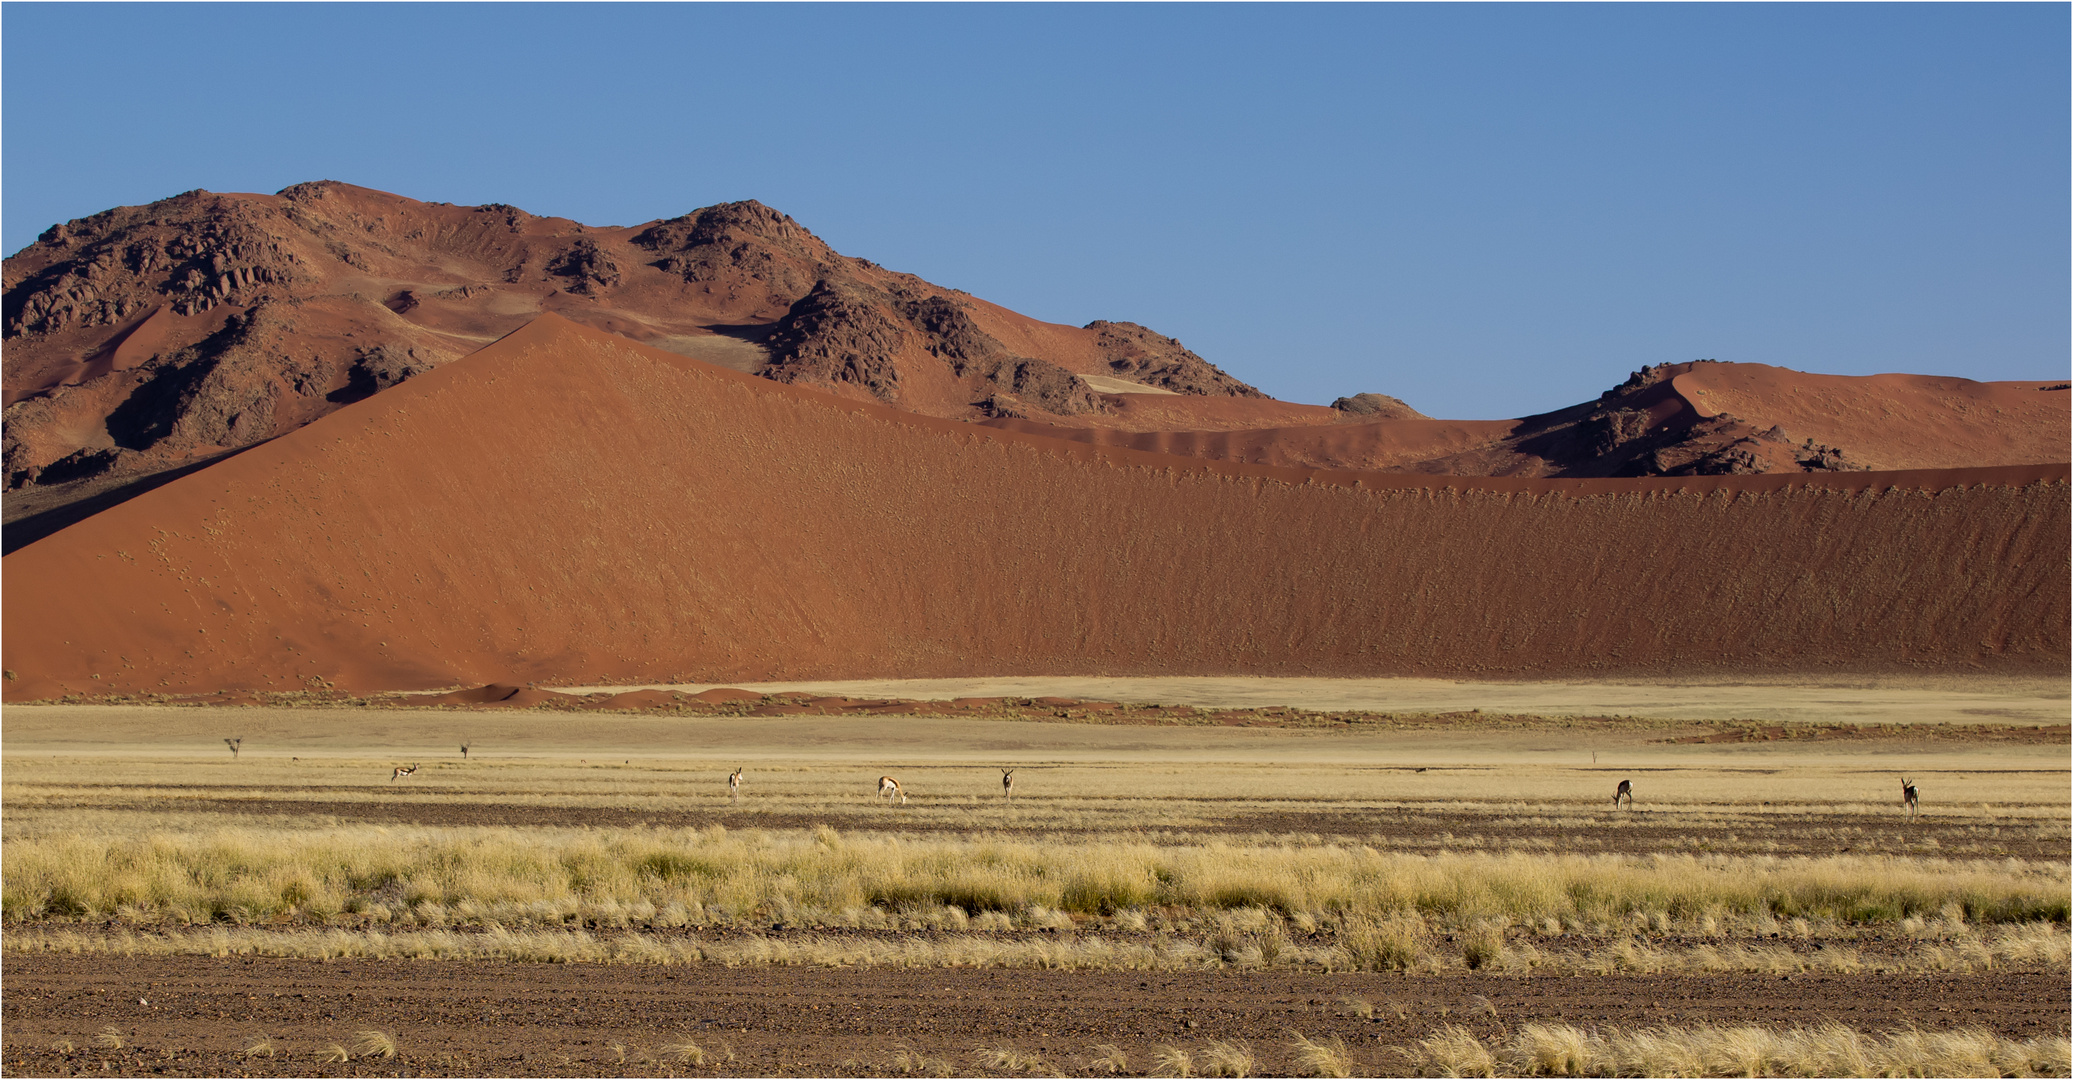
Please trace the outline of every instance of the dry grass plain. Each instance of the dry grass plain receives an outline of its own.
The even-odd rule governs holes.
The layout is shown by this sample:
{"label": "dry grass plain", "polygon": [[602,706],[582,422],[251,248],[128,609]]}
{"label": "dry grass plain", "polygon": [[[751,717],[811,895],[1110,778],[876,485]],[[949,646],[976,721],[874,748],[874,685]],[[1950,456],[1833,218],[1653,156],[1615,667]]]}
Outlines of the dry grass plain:
{"label": "dry grass plain", "polygon": [[[14,1074],[900,1074],[1334,1075],[1388,1073],[2067,1074],[2069,763],[2064,724],[1988,740],[1927,720],[1938,707],[1886,686],[1919,723],[1903,738],[1693,744],[1663,720],[1544,716],[1363,728],[1146,726],[883,716],[716,717],[475,709],[10,707],[4,719],[5,1071]],[[1903,773],[1922,789],[1924,815],[1905,819],[1897,796]],[[873,797],[884,772],[910,792],[903,807]],[[1617,780],[1634,781],[1636,809],[1611,808]],[[736,802],[724,782],[738,765],[748,778]],[[1013,799],[1002,798],[999,768],[1016,768]],[[1996,690],[1969,683],[1967,709]]]}

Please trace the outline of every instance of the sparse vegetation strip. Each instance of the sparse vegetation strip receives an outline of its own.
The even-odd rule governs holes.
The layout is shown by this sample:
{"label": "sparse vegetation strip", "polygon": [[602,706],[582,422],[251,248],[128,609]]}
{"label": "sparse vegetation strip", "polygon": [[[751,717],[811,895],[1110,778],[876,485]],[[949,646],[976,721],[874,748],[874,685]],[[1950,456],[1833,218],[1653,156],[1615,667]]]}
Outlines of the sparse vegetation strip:
{"label": "sparse vegetation strip", "polygon": [[802,925],[856,910],[958,910],[973,918],[1045,909],[1070,922],[1148,908],[1208,911],[1258,907],[1292,919],[1380,918],[1404,912],[1462,929],[1486,920],[1618,920],[1637,915],[1685,921],[1760,916],[1870,923],[1943,915],[1978,924],[2069,921],[2069,872],[2064,865],[1883,856],[1800,858],[1754,856],[1387,853],[1356,845],[1162,845],[1107,842],[912,841],[893,836],[850,837],[826,827],[798,834],[716,828],[630,831],[453,829],[272,832],[237,830],[146,836],[48,836],[11,840],[0,854],[0,909],[9,923],[86,918],[185,923],[329,922],[344,915],[382,922],[437,911],[439,924],[551,920],[567,925],[692,925],[746,916]]}
{"label": "sparse vegetation strip", "polygon": [[1870,1035],[1839,1024],[1781,1030],[1755,1026],[1658,1026],[1600,1031],[1558,1023],[1527,1023],[1501,1038],[1486,1040],[1464,1026],[1452,1025],[1400,1052],[1417,1076],[2064,1076],[2073,1071],[2073,1051],[2065,1035],[2017,1040],[1978,1030],[1932,1032],[1913,1028]]}
{"label": "sparse vegetation strip", "polygon": [[1330,972],[1388,970],[1423,973],[1471,970],[1517,974],[1858,973],[1970,972],[2068,964],[2069,938],[2063,929],[2044,923],[1930,938],[1870,957],[1852,946],[1818,942],[1812,948],[1724,941],[1693,945],[1652,945],[1629,939],[1610,946],[1573,945],[1520,932],[1489,931],[1488,945],[1447,946],[1433,929],[1415,921],[1381,933],[1356,922],[1333,934],[1295,937],[1268,912],[1235,912],[1195,933],[1166,935],[1010,933],[660,932],[539,929],[390,929],[215,927],[164,930],[39,928],[15,930],[0,940],[0,951],[17,954],[255,956],[307,959],[361,958],[676,965],[1022,969],[1167,971],[1230,968],[1277,968]]}

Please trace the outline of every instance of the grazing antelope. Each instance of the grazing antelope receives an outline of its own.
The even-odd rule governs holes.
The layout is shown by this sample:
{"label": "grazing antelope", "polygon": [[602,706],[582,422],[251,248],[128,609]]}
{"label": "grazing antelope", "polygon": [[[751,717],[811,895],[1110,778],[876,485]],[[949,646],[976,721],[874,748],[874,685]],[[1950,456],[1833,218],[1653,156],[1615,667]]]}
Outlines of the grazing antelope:
{"label": "grazing antelope", "polygon": [[418,769],[418,765],[415,763],[407,767],[399,766],[395,767],[392,773],[392,782],[398,778],[414,774]]}
{"label": "grazing antelope", "polygon": [[899,783],[893,778],[889,776],[882,776],[878,783],[878,794],[888,799],[888,805],[896,803],[904,805],[906,797]]}
{"label": "grazing antelope", "polygon": [[1911,817],[1919,815],[1919,794],[1917,786],[1909,779],[1903,777],[1902,784],[1904,812]]}
{"label": "grazing antelope", "polygon": [[1633,803],[1633,799],[1631,781],[1623,779],[1618,784],[1613,801],[1616,808],[1619,806],[1622,798],[1626,799],[1627,807],[1631,810]]}
{"label": "grazing antelope", "polygon": [[740,788],[743,781],[743,773],[746,767],[739,767],[728,776],[728,785],[732,800],[738,802],[740,793]]}
{"label": "grazing antelope", "polygon": [[1013,769],[1004,769],[1002,778],[1003,794],[1004,799],[1011,798],[1014,784],[1012,778]]}
{"label": "grazing antelope", "polygon": [[227,738],[223,740],[229,748],[234,758],[238,757],[241,748],[242,738],[240,737],[235,739]]}

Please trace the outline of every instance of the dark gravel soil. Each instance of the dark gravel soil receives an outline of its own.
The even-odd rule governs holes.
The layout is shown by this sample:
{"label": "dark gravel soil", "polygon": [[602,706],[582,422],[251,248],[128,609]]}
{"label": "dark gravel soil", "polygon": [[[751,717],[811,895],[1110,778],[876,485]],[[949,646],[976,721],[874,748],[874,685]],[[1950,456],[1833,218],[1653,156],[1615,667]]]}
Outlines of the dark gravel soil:
{"label": "dark gravel soil", "polygon": [[[1861,814],[1722,812],[1705,822],[1643,809],[1612,816],[1590,832],[1513,809],[1389,804],[1371,808],[1235,812],[1203,799],[1198,814],[1163,828],[1155,821],[1133,819],[1131,834],[1157,840],[1163,831],[1185,836],[1307,836],[1357,840],[1402,850],[1559,850],[1595,853],[1757,853],[1778,855],[1895,854],[2063,860],[2073,857],[2073,844],[2059,831],[2020,824],[1992,828],[1964,818],[1871,818]],[[506,802],[478,793],[416,788],[406,800],[378,787],[385,800],[351,799],[186,796],[155,799],[112,790],[105,797],[39,802],[38,809],[207,812],[242,818],[429,826],[623,828],[656,827],[808,829],[825,824],[841,829],[967,836],[972,827],[954,820],[904,819],[892,830],[876,806],[849,814],[823,808],[807,814],[764,809],[673,810]],[[1073,827],[1050,823],[1025,828],[995,827],[989,834],[1051,837],[1115,833],[1117,827],[1099,822]]]}
{"label": "dark gravel soil", "polygon": [[[0,1068],[7,1075],[884,1075],[913,1070],[973,1075],[1009,1071],[976,1055],[992,1048],[1040,1058],[1013,1071],[1087,1074],[1103,1042],[1127,1052],[1130,1072],[1150,1072],[1157,1048],[1171,1045],[1201,1055],[1212,1040],[1245,1040],[1264,1074],[1291,1073],[1290,1033],[1346,1039],[1360,1072],[1388,1074],[1405,1068],[1399,1048],[1448,1023],[1463,1023],[1487,1039],[1532,1020],[1630,1028],[1665,1023],[1808,1025],[1834,1020],[1862,1030],[1975,1027],[2022,1039],[2068,1031],[2067,973],[2062,971],[1919,975],[1434,976],[1212,972],[1182,973],[603,966],[472,962],[16,955],[1,962],[5,1039]],[[325,1061],[334,1043],[350,1054],[360,1031],[390,1035],[396,1054]],[[702,1066],[669,1049],[687,1041],[704,1050]],[[242,1053],[264,1034],[273,1055]]]}

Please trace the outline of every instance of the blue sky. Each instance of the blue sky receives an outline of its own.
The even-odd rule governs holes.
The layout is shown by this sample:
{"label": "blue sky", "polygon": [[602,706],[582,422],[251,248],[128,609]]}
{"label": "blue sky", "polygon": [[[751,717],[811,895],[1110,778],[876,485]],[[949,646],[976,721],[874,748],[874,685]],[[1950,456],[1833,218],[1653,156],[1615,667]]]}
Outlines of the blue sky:
{"label": "blue sky", "polygon": [[1363,390],[1393,394],[1434,415],[1483,419],[1545,411],[1592,397],[1642,364],[1707,357],[1845,374],[1904,371],[1994,379],[2065,379],[2069,364],[2069,9],[2067,5],[689,5],[6,5],[0,8],[0,215],[10,253],[54,222],[193,189],[269,192],[306,179],[337,179],[436,202],[502,202],[595,225],[631,224],[726,200],[756,198],[788,212],[840,249],[1056,322],[1125,319],[1154,327],[1277,397],[1318,403]]}

